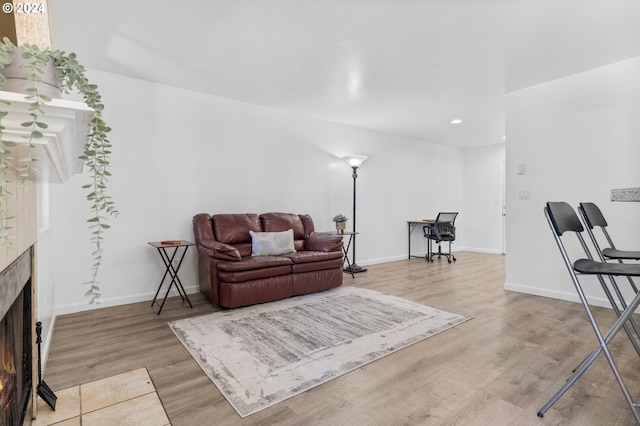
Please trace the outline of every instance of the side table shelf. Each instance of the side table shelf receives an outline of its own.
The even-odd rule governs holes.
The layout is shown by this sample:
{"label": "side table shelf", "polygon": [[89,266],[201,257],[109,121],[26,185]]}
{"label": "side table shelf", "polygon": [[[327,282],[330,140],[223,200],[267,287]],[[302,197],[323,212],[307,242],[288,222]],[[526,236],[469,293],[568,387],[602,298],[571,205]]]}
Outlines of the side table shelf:
{"label": "side table shelf", "polygon": [[[190,246],[194,246],[195,243],[183,240],[178,240],[169,242],[164,241],[154,242],[148,242],[149,245],[156,248],[161,257],[166,268],[165,272],[151,304],[152,308],[156,301],[167,276],[171,279],[157,314],[158,316],[162,310],[172,286],[175,286],[183,302],[186,300],[191,308],[193,307],[179,278],[178,273],[187,251]],[[177,255],[179,260],[174,268],[173,262]],[[170,253],[169,249],[175,249]]]}

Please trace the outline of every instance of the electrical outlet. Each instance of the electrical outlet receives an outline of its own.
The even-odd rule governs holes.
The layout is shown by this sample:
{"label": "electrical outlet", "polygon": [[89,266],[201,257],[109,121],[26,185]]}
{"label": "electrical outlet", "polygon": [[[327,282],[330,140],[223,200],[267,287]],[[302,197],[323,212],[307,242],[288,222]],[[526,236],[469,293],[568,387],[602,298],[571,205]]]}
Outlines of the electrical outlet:
{"label": "electrical outlet", "polygon": [[529,190],[521,190],[523,191],[519,191],[519,200],[530,200],[531,198],[531,191]]}

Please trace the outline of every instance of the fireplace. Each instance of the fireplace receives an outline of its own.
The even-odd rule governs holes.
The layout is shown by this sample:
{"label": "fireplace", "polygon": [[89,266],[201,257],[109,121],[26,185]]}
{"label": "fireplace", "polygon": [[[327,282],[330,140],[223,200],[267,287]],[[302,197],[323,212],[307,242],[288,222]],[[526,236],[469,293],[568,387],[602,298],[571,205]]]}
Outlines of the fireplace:
{"label": "fireplace", "polygon": [[31,250],[28,250],[0,274],[0,425],[22,425],[32,390],[32,355],[33,351],[32,332],[33,327],[32,316]]}

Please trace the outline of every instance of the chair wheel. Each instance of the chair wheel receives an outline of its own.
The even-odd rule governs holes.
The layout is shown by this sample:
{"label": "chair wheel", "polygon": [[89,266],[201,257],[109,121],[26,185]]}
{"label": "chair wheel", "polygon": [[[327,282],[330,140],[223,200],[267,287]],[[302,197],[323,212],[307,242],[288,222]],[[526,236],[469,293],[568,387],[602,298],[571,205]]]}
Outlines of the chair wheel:
{"label": "chair wheel", "polygon": [[448,262],[449,263],[453,262],[449,259]]}

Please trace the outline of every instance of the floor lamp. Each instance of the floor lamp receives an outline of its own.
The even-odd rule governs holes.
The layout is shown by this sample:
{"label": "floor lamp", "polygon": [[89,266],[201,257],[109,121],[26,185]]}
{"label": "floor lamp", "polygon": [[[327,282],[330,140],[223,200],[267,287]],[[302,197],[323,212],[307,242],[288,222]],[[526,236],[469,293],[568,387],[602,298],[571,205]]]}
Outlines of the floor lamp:
{"label": "floor lamp", "polygon": [[353,171],[352,175],[353,181],[353,227],[352,256],[352,261],[349,267],[344,269],[345,272],[354,273],[364,272],[367,270],[361,267],[356,264],[356,188],[357,170],[368,157],[364,155],[352,155],[343,157],[343,160],[351,167]]}

